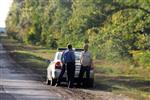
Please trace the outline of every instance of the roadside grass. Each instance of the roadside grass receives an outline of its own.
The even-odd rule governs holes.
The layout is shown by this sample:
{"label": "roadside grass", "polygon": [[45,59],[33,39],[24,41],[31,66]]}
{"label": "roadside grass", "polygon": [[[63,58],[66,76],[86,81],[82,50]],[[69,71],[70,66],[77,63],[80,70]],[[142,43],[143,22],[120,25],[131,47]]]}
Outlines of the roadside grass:
{"label": "roadside grass", "polygon": [[[114,63],[106,61],[100,60],[95,60],[94,65],[95,63],[95,82],[96,86],[95,89],[98,90],[108,91],[121,95],[125,95],[130,97],[134,99],[135,100],[150,100],[150,68],[137,67],[133,65],[129,62],[127,61],[123,61],[118,63]],[[46,75],[46,69],[48,65],[47,59],[51,59],[52,61],[55,51],[56,53],[56,50],[52,50],[41,46],[37,46],[27,45],[22,43],[18,43],[18,42],[12,39],[6,38],[8,37],[2,38],[0,36],[1,41],[4,45],[8,52],[13,58],[18,63],[24,67],[32,69],[35,72],[39,74],[45,79]]]}
{"label": "roadside grass", "polygon": [[128,75],[114,75],[96,74],[95,77],[96,85],[96,89],[106,91],[114,92],[114,93],[122,95],[122,94],[130,97],[134,99],[135,100],[149,100],[150,98],[150,79],[143,79],[143,77],[141,77],[130,75],[126,76]]}
{"label": "roadside grass", "polygon": [[117,63],[113,63],[108,61],[102,60],[96,60],[95,62],[96,70],[94,71],[106,74],[115,75],[131,75],[142,77],[146,79],[150,78],[150,67],[135,66],[135,65],[128,61],[122,61]]}
{"label": "roadside grass", "polygon": [[22,43],[18,43],[16,40],[10,39],[6,37],[0,37],[1,41],[6,49],[7,49],[7,51],[16,62],[26,68],[28,68],[37,73],[41,75],[41,78],[42,76],[45,81],[46,75],[46,71],[48,64],[47,60],[52,60],[55,52],[57,51],[55,50],[51,50],[40,46],[36,46],[28,45]]}
{"label": "roadside grass", "polygon": [[35,71],[40,74],[43,75],[43,74],[46,75],[46,69],[48,65],[49,64],[44,62],[46,62],[46,59],[40,57],[35,55],[35,54],[28,51],[14,51],[16,52],[12,52],[11,54],[19,64],[24,66],[25,67],[32,69],[34,71]]}
{"label": "roadside grass", "polygon": [[131,63],[127,61],[116,63],[109,62],[107,61],[97,60],[95,63],[95,73],[96,71],[95,77],[96,89],[106,91],[110,91],[117,94],[122,94],[130,97],[134,99],[135,100],[150,100],[150,69],[149,67],[135,66],[131,64]]}

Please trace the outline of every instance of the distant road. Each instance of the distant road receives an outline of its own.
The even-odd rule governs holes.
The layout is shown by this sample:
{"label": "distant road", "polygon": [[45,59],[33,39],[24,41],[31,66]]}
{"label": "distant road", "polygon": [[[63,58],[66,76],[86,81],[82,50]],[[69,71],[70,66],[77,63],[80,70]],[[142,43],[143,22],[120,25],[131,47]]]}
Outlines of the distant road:
{"label": "distant road", "polygon": [[7,34],[5,33],[0,33],[0,36],[7,36]]}

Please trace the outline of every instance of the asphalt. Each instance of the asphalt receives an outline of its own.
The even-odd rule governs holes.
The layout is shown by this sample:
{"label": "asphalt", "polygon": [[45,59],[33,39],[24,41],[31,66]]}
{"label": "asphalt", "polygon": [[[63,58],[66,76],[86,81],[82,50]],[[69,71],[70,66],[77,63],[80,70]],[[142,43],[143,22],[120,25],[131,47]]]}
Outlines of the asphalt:
{"label": "asphalt", "polygon": [[34,74],[29,70],[27,70],[18,66],[16,63],[7,53],[5,49],[4,49],[2,44],[0,44],[0,100],[62,100],[63,98],[60,94],[55,92],[56,91],[50,91],[49,87],[45,85],[39,81],[38,80],[39,76],[35,74]]}

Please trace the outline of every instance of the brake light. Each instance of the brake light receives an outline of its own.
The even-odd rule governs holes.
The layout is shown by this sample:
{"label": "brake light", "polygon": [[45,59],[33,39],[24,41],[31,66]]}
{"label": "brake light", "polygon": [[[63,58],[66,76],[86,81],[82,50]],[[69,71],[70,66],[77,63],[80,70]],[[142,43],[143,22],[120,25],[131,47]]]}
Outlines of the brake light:
{"label": "brake light", "polygon": [[55,65],[55,69],[61,69],[61,62],[56,62]]}

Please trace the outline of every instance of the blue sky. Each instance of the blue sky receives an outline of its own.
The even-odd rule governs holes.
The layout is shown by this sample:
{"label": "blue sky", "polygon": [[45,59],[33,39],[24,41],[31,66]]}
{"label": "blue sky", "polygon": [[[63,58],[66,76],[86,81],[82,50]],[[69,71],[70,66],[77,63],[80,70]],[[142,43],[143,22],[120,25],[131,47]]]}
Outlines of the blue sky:
{"label": "blue sky", "polygon": [[9,11],[9,9],[13,0],[0,0],[0,27],[5,27],[5,21]]}

